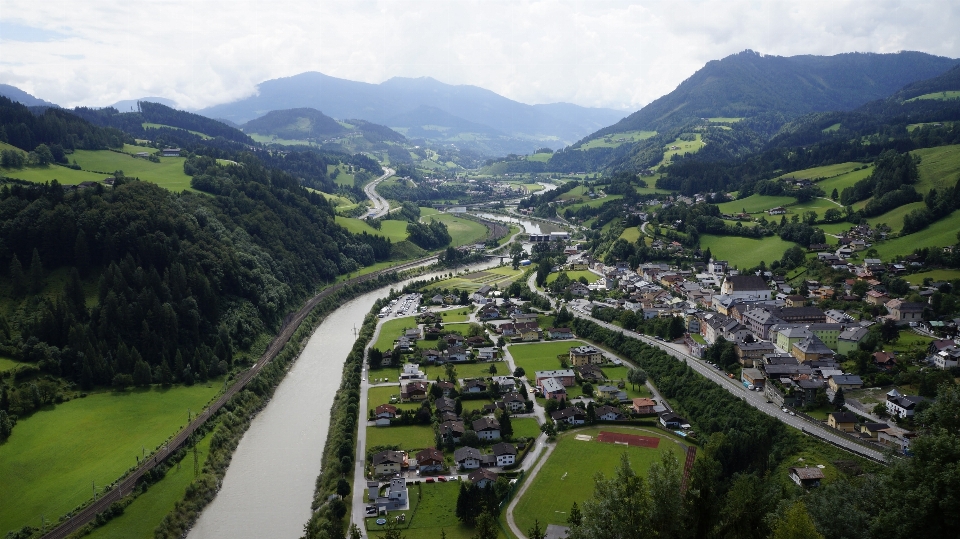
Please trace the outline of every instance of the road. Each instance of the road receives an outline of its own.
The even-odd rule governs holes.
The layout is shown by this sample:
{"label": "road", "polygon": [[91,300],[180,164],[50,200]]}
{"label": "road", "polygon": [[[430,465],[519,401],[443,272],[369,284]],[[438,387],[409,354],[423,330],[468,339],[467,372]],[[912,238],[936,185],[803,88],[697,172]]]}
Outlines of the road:
{"label": "road", "polygon": [[[684,361],[701,375],[725,388],[732,394],[761,411],[780,420],[790,426],[864,457],[881,462],[885,460],[882,451],[855,442],[839,434],[833,429],[826,427],[821,423],[808,420],[782,411],[776,404],[768,402],[763,392],[749,391],[740,383],[731,379],[707,363],[684,352],[681,345],[667,343],[608,324],[572,309],[573,316],[587,319],[612,331],[619,332],[640,340],[649,345],[659,347],[680,361]],[[543,295],[535,286],[535,275],[531,275],[528,284],[531,290]]]}
{"label": "road", "polygon": [[364,188],[364,192],[373,203],[374,207],[363,219],[378,218],[385,216],[389,211],[390,207],[388,201],[376,192],[376,186],[383,181],[395,174],[395,170],[384,167],[384,174],[375,180],[367,184]]}

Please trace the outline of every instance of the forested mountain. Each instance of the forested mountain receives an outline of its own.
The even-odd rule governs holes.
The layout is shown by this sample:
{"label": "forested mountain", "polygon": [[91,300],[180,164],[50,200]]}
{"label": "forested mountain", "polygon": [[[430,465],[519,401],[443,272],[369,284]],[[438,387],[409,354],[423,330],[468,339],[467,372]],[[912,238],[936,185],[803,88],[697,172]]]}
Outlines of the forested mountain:
{"label": "forested mountain", "polygon": [[[198,112],[210,117],[223,118],[240,123],[262,116],[268,111],[307,107],[313,108],[339,119],[356,118],[397,128],[420,129],[434,138],[443,136],[445,129],[474,123],[485,127],[476,131],[482,133],[492,130],[504,133],[510,141],[501,141],[510,152],[514,146],[523,150],[532,145],[530,151],[536,148],[536,142],[524,143],[525,139],[549,140],[552,136],[568,144],[603,125],[607,125],[623,116],[621,112],[605,109],[586,108],[568,104],[528,105],[511,100],[488,90],[474,86],[445,84],[431,78],[394,78],[379,84],[369,84],[331,77],[318,72],[309,72],[290,77],[266,81],[260,84],[256,95],[236,102],[210,107]],[[438,109],[446,114],[444,123],[435,124]]]}
{"label": "forested mountain", "polygon": [[956,64],[957,60],[916,52],[902,52],[893,54],[849,53],[832,56],[816,56],[808,55],[789,57],[765,55],[748,50],[722,59],[709,62],[674,90],[613,125],[599,131],[587,138],[593,139],[604,134],[638,130],[661,130],[682,125],[701,118],[724,117],[741,118],[769,112],[779,113],[788,118],[819,111],[850,110],[870,101],[887,97],[907,84],[937,76]]}
{"label": "forested mountain", "polygon": [[128,136],[116,128],[104,128],[93,125],[62,109],[50,107],[41,114],[34,114],[25,106],[0,95],[0,141],[4,142],[28,151],[32,150],[40,144],[45,144],[51,147],[56,146],[62,150],[83,149],[95,150],[119,147]]}
{"label": "forested mountain", "polygon": [[252,120],[242,125],[244,132],[265,135],[274,135],[286,139],[324,138],[346,133],[347,129],[332,118],[315,109],[309,108],[295,108],[297,109],[278,110],[272,111],[263,116]]}
{"label": "forested mountain", "polygon": [[[250,137],[239,130],[223,123],[200,115],[175,109],[162,104],[138,101],[139,112],[121,112],[114,108],[93,109],[85,107],[78,107],[71,112],[94,124],[119,128],[135,138],[154,140],[158,134],[190,141],[204,139],[201,135],[190,133],[169,133],[178,130],[193,131],[207,136],[241,144],[235,148],[256,144]],[[144,123],[158,124],[163,127],[143,127]]]}

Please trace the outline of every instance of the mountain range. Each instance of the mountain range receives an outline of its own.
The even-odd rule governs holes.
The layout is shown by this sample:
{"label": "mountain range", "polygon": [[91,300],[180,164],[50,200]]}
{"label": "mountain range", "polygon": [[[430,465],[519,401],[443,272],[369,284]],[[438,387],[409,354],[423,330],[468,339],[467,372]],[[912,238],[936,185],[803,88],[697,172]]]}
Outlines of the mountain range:
{"label": "mountain range", "polygon": [[446,84],[429,77],[413,78],[396,77],[379,84],[364,83],[333,77],[317,72],[308,72],[290,77],[265,81],[258,86],[257,94],[245,99],[200,110],[200,114],[241,124],[275,110],[312,108],[336,119],[355,118],[389,126],[413,138],[455,141],[463,133],[474,133],[500,147],[521,151],[544,145],[564,146],[623,117],[624,113],[613,109],[590,108],[564,103],[541,105],[522,104],[477,86]]}
{"label": "mountain range", "polygon": [[40,106],[56,107],[57,105],[51,102],[40,99],[14,86],[6,84],[0,84],[0,96],[6,97],[29,107]]}

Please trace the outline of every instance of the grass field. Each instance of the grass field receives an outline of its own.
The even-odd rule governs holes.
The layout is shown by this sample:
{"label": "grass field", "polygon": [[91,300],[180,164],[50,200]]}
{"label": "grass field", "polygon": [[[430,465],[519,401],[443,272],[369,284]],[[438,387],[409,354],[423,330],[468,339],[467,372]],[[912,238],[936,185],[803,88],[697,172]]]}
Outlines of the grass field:
{"label": "grass field", "polygon": [[957,233],[960,228],[960,211],[954,211],[951,215],[934,223],[927,228],[912,234],[876,244],[875,247],[883,260],[888,260],[897,255],[906,255],[912,253],[914,249],[928,247],[942,247],[957,244]]}
{"label": "grass field", "polygon": [[486,236],[488,232],[487,227],[480,223],[467,219],[457,217],[451,214],[438,214],[440,215],[429,216],[428,219],[441,221],[446,225],[452,238],[451,246],[459,246],[481,242]]}
{"label": "grass field", "polygon": [[831,196],[833,189],[837,189],[839,195],[845,188],[853,186],[856,182],[869,176],[873,170],[872,164],[869,168],[849,172],[820,181],[816,185],[824,191],[826,196]]}
{"label": "grass field", "polygon": [[564,211],[568,210],[576,210],[583,207],[597,208],[609,202],[619,200],[624,197],[621,195],[608,195],[603,197],[594,199],[579,203],[572,204],[564,207]]}
{"label": "grass field", "polygon": [[[523,274],[523,269],[514,270],[511,266],[505,265],[497,267],[454,277],[434,283],[427,287],[428,290],[439,289],[454,289],[465,290],[469,292],[476,292],[483,284],[502,289],[507,287]],[[458,321],[457,317],[448,321]],[[464,316],[461,320],[467,320]]]}
{"label": "grass field", "polygon": [[464,322],[469,319],[469,315],[473,309],[472,307],[464,307],[464,308],[442,311],[442,322],[447,323]]}
{"label": "grass field", "polygon": [[421,403],[404,403],[398,402],[390,403],[391,396],[396,396],[398,401],[401,390],[398,384],[388,387],[373,387],[369,389],[368,395],[367,408],[373,410],[378,406],[384,404],[392,404],[400,409],[411,410],[417,410],[421,408]]}
{"label": "grass field", "polygon": [[861,166],[863,163],[855,162],[845,162],[841,163],[811,168],[792,172],[781,175],[778,179],[790,178],[795,179],[809,179],[814,180],[818,178],[830,178],[848,173]]}
{"label": "grass field", "polygon": [[[187,488],[195,478],[193,471],[193,457],[191,452],[182,460],[179,470],[176,465],[170,469],[161,481],[151,486],[148,491],[142,494],[130,505],[126,507],[122,515],[113,519],[86,537],[93,539],[107,539],[148,538],[153,536],[153,530],[174,507],[175,503],[183,498]],[[197,457],[202,468],[208,454],[212,434],[207,434],[198,444]]]}
{"label": "grass field", "polygon": [[[913,210],[925,207],[925,203],[921,201],[900,206],[886,213],[876,217],[868,218],[867,221],[870,225],[875,226],[882,223],[888,225],[893,231],[897,232],[901,231],[903,227],[904,217]],[[844,230],[848,229],[852,226],[847,222]]]}
{"label": "grass field", "polygon": [[[664,155],[662,161],[658,165],[669,165],[670,159],[673,155],[682,155],[688,153],[697,153],[704,145],[700,134],[696,132],[694,141],[684,141],[679,138],[663,147]],[[677,149],[670,149],[673,147],[677,147]]]}
{"label": "grass field", "polygon": [[734,117],[715,117],[711,118],[706,118],[708,121],[718,123],[735,123],[740,121],[744,118]]}
{"label": "grass field", "polygon": [[742,199],[717,204],[722,213],[734,215],[744,211],[747,213],[759,213],[778,206],[785,206],[796,202],[795,197],[777,196],[767,196],[755,194]]}
{"label": "grass field", "polygon": [[339,168],[339,173],[333,181],[338,185],[352,187],[354,183],[354,174],[347,172],[346,166],[342,165],[328,165],[328,174],[332,175],[335,170]]}
{"label": "grass field", "polygon": [[585,144],[581,145],[579,149],[584,150],[595,148],[605,147],[614,148],[624,144],[638,142],[652,137],[656,135],[657,131],[643,131],[636,130],[628,132],[615,133],[591,140]]}
{"label": "grass field", "polygon": [[[536,153],[531,155],[526,156],[526,160],[531,161],[547,163],[553,155],[552,153]],[[542,188],[538,184],[536,187]]]}
{"label": "grass field", "polygon": [[212,382],[189,387],[94,393],[36,413],[18,423],[11,437],[0,448],[0,529],[11,530],[27,524],[37,525],[41,513],[49,519],[55,519],[91,497],[91,481],[101,488],[117,479],[124,471],[135,465],[143,447],[149,452],[187,423],[187,409],[197,413],[219,390],[223,383]]}
{"label": "grass field", "polygon": [[20,363],[16,361],[6,357],[0,356],[0,372],[2,372],[16,368]]}
{"label": "grass field", "polygon": [[384,351],[393,348],[393,342],[400,336],[404,329],[409,329],[417,326],[416,317],[411,316],[393,319],[383,322],[378,338],[373,347],[379,350]]}
{"label": "grass field", "polygon": [[[111,174],[117,170],[123,170],[125,175],[156,183],[162,187],[178,192],[190,188],[190,178],[183,173],[183,158],[161,158],[161,163],[154,163],[127,155],[108,151],[89,151],[79,150],[74,154],[69,156],[71,160],[76,157],[79,165],[85,169],[101,170]],[[56,180],[63,185],[75,185],[85,181],[102,181],[108,174],[86,170],[76,170],[54,165],[43,167],[26,167],[22,169],[14,169],[0,168],[0,175],[40,183]],[[95,156],[97,160],[91,160],[92,154],[105,154]]]}
{"label": "grass field", "polygon": [[513,438],[535,438],[540,435],[540,427],[536,419],[532,418],[515,418],[511,417],[511,424],[514,431]]}
{"label": "grass field", "polygon": [[444,331],[458,333],[462,335],[466,336],[469,331],[471,326],[470,323],[462,322],[464,323],[450,323],[445,320],[443,327]]}
{"label": "grass field", "polygon": [[933,338],[917,334],[910,331],[902,331],[898,340],[894,343],[884,345],[884,350],[888,351],[892,350],[900,353],[905,352],[913,348],[919,348],[925,350],[934,339]]}
{"label": "grass field", "polygon": [[[579,280],[580,277],[584,277],[589,283],[595,282],[599,279],[599,275],[587,270],[578,270],[574,271],[564,271],[571,280]],[[552,283],[559,277],[560,273],[552,273],[547,276],[546,283]]]}
{"label": "grass field", "polygon": [[775,260],[779,260],[785,251],[796,244],[785,241],[776,236],[767,237],[759,239],[729,236],[718,236],[705,234],[700,237],[701,249],[710,248],[711,252],[715,258],[728,261],[731,266],[735,265],[741,268],[749,268],[758,265],[761,260],[768,264]]}
{"label": "grass field", "polygon": [[941,100],[960,99],[960,91],[953,90],[949,91],[945,91],[926,94],[904,101],[904,103],[907,103],[920,100]]}
{"label": "grass field", "polygon": [[[594,488],[594,476],[598,471],[608,478],[612,477],[622,454],[626,453],[634,470],[644,478],[650,466],[660,458],[662,452],[667,451],[674,453],[682,467],[684,460],[683,450],[673,439],[658,433],[654,429],[642,430],[606,426],[602,428],[577,429],[560,436],[555,449],[519,501],[514,512],[516,522],[522,531],[532,527],[535,519],[539,521],[542,529],[549,524],[565,525],[568,513],[574,501],[580,504],[592,495]],[[620,432],[662,438],[657,449],[635,447],[599,442],[594,439],[590,441],[577,440],[576,435],[597,436],[601,430],[609,432]]]}
{"label": "grass field", "polygon": [[[448,539],[472,539],[475,530],[464,525],[457,520],[455,513],[460,484],[456,481],[443,483],[424,483],[418,486],[413,485],[409,487],[409,495],[413,504],[419,503],[415,511],[390,512],[391,517],[404,513],[410,528],[401,530],[402,535],[408,539],[436,539],[440,537],[442,529]],[[375,518],[367,518],[366,527],[370,538],[381,538],[383,534],[377,532],[385,527],[375,524]],[[500,530],[498,537],[505,537]]]}
{"label": "grass field", "polygon": [[918,192],[925,194],[932,188],[936,188],[939,192],[954,188],[960,175],[960,145],[951,145],[917,150],[910,153],[921,158],[921,162],[918,166],[920,180],[915,187]]}
{"label": "grass field", "polygon": [[570,348],[587,344],[581,341],[570,340],[546,343],[524,344],[509,345],[508,349],[517,367],[524,367],[527,379],[534,380],[535,371],[560,369],[560,362],[557,356],[561,354],[568,354]]}
{"label": "grass field", "polygon": [[405,426],[383,427],[367,427],[367,447],[384,446],[391,446],[395,445],[406,451],[422,449],[436,445],[433,427],[423,425],[407,425]]}
{"label": "grass field", "polygon": [[627,228],[621,233],[620,238],[630,243],[634,243],[641,237],[641,232],[639,227],[631,227]]}
{"label": "grass field", "polygon": [[951,270],[942,269],[938,270],[933,270],[906,276],[903,278],[911,284],[921,285],[925,278],[929,278],[933,281],[948,281],[960,279],[960,270]]}
{"label": "grass field", "polygon": [[584,198],[586,197],[589,189],[590,188],[584,185],[580,185],[576,187],[557,197],[557,200],[565,201],[568,200]]}
{"label": "grass field", "polygon": [[388,238],[395,242],[403,241],[407,238],[406,225],[406,221],[390,220],[381,221],[381,230],[375,229],[361,219],[336,216],[335,219],[336,223],[342,226],[352,233],[359,234],[366,231],[369,234],[383,236]]}

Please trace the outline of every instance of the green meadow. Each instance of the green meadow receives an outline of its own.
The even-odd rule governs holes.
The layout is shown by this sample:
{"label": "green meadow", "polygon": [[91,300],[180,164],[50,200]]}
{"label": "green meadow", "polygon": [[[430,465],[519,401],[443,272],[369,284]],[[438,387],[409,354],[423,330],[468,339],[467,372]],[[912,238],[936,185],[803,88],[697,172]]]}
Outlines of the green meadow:
{"label": "green meadow", "polygon": [[788,173],[781,175],[778,179],[784,179],[788,178],[797,179],[809,179],[813,180],[819,178],[830,178],[851,172],[856,168],[861,167],[863,163],[855,162],[845,162],[841,163],[811,168]]}
{"label": "green meadow", "polygon": [[911,152],[912,155],[918,156],[922,159],[918,167],[920,178],[915,190],[923,194],[927,193],[932,187],[940,191],[954,188],[960,178],[960,145],[950,145],[922,149]]}
{"label": "green meadow", "polygon": [[945,91],[930,93],[915,97],[903,102],[906,103],[922,100],[941,100],[960,99],[960,91],[954,90],[949,91]]}
{"label": "green meadow", "polygon": [[557,355],[568,355],[570,348],[587,344],[581,341],[573,340],[528,344],[513,344],[508,347],[509,352],[513,358],[516,366],[524,368],[526,378],[534,381],[535,371],[560,369],[561,365]]}
{"label": "green meadow", "polygon": [[[600,276],[592,272],[585,270],[578,270],[574,271],[564,271],[571,280],[579,280],[580,277],[583,277],[590,283],[596,282]],[[559,277],[559,273],[552,273],[547,276],[546,283],[552,283]]]}
{"label": "green meadow", "polygon": [[934,270],[908,275],[903,278],[911,284],[918,285],[923,285],[924,279],[929,278],[933,281],[950,281],[960,279],[960,270],[955,270],[942,269],[938,270]]}
{"label": "green meadow", "polygon": [[[673,155],[682,155],[688,153],[697,153],[704,145],[700,134],[696,132],[694,141],[685,141],[678,138],[674,141],[668,144],[663,148],[664,152],[663,160],[658,165],[669,165],[670,159]],[[678,149],[671,149],[675,147]]]}
{"label": "green meadow", "polygon": [[445,224],[452,239],[451,245],[455,246],[461,246],[476,243],[483,241],[489,231],[486,226],[478,222],[444,213],[427,217],[431,220],[438,220]]}
{"label": "green meadow", "polygon": [[[549,524],[565,525],[571,507],[574,502],[581,504],[592,495],[594,488],[594,477],[599,471],[607,478],[612,478],[624,452],[629,457],[631,466],[638,474],[645,477],[650,466],[661,458],[661,454],[666,451],[674,454],[682,467],[686,456],[680,446],[671,438],[650,428],[644,430],[614,427],[578,429],[562,434],[557,443],[556,447],[519,501],[514,511],[516,523],[522,531],[532,528],[535,520],[539,520],[542,529]],[[619,432],[661,438],[657,449],[627,446],[596,441],[595,437],[602,431]],[[589,441],[576,439],[579,434],[592,437]]]}
{"label": "green meadow", "polygon": [[407,425],[403,426],[379,427],[367,426],[367,447],[386,446],[399,446],[400,450],[409,451],[422,449],[435,446],[435,434],[432,426],[420,425]]}
{"label": "green meadow", "polygon": [[958,241],[957,234],[960,229],[960,211],[954,211],[951,215],[934,223],[925,229],[909,235],[879,243],[874,246],[883,260],[891,259],[897,255],[906,255],[912,253],[915,249],[924,248],[941,247],[955,245]]}
{"label": "green meadow", "polygon": [[749,268],[758,265],[760,261],[764,261],[768,264],[775,260],[779,260],[785,251],[796,244],[785,241],[776,236],[765,237],[760,239],[730,236],[718,236],[705,234],[700,237],[701,250],[710,248],[713,257],[717,259],[728,260],[731,265],[735,265],[741,268]]}
{"label": "green meadow", "polygon": [[[447,482],[425,483],[415,486],[411,486],[410,495],[414,507],[410,511],[390,512],[391,517],[404,513],[408,528],[401,528],[402,536],[408,539],[436,539],[441,537],[441,532],[449,539],[472,539],[475,535],[475,530],[462,524],[455,516],[457,498],[459,493],[460,483],[456,481]],[[365,522],[368,535],[372,539],[381,539],[384,535],[378,532],[385,528],[376,524],[376,518],[367,518]],[[501,529],[497,539],[506,537]]]}
{"label": "green meadow", "polygon": [[751,213],[749,214],[764,212],[772,208],[780,206],[786,206],[796,202],[795,197],[783,196],[770,196],[754,194],[742,199],[726,202],[717,205],[722,213],[734,215],[742,212]]}
{"label": "green meadow", "polygon": [[144,447],[148,454],[187,423],[189,410],[196,414],[220,391],[222,381],[188,387],[139,389],[123,392],[98,392],[45,409],[19,421],[12,435],[0,448],[0,530],[9,530],[39,523],[40,514],[54,520],[91,497],[93,483],[100,489],[119,478],[124,472],[135,465]]}
{"label": "green meadow", "polygon": [[379,230],[372,227],[365,221],[361,219],[336,216],[335,222],[353,233],[359,234],[363,232],[373,235],[385,236],[395,242],[404,241],[407,237],[406,227],[408,222],[396,220],[387,220],[381,221],[381,227]]}
{"label": "green meadow", "polygon": [[613,148],[618,147],[624,144],[633,143],[648,139],[656,135],[657,131],[645,131],[635,130],[626,132],[614,133],[593,139],[586,143],[580,146],[580,150],[588,150],[594,148],[608,147]]}
{"label": "green meadow", "polygon": [[382,323],[378,338],[373,347],[379,350],[384,351],[393,348],[393,343],[402,333],[405,329],[409,329],[417,327],[416,317],[411,316],[406,317],[391,319]]}
{"label": "green meadow", "polygon": [[[153,530],[184,496],[188,487],[195,478],[193,467],[193,455],[191,451],[182,460],[179,467],[175,465],[169,469],[163,479],[150,487],[148,491],[138,496],[134,502],[125,508],[123,514],[113,519],[87,536],[92,539],[125,539],[133,537],[147,538],[153,536]],[[197,457],[201,470],[208,454],[212,435],[208,434],[199,443],[197,449]]]}

